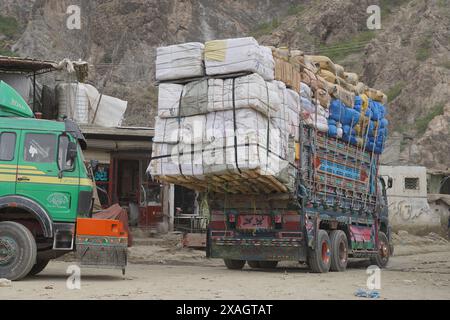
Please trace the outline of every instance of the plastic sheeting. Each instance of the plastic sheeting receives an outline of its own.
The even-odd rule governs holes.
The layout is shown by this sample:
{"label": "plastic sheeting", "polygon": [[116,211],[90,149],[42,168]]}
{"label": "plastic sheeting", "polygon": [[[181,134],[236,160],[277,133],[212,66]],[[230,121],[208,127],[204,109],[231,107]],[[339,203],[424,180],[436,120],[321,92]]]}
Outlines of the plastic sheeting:
{"label": "plastic sheeting", "polygon": [[186,43],[157,48],[156,67],[156,81],[164,81],[195,77],[199,77],[204,75],[203,57],[204,51],[204,46],[202,43],[194,42]]}
{"label": "plastic sheeting", "polygon": [[81,124],[93,124],[104,127],[115,127],[120,126],[125,112],[127,108],[127,102],[107,95],[101,95],[96,88],[88,84],[76,83],[61,83],[56,88],[56,93],[59,106],[58,113],[59,117],[67,116]]}
{"label": "plastic sheeting", "polygon": [[257,73],[265,79],[269,81],[274,80],[274,61],[271,49],[263,46],[259,46],[258,42],[252,37],[240,38],[222,40],[217,40],[206,42],[205,47],[205,63],[207,75],[218,75],[245,72]]}

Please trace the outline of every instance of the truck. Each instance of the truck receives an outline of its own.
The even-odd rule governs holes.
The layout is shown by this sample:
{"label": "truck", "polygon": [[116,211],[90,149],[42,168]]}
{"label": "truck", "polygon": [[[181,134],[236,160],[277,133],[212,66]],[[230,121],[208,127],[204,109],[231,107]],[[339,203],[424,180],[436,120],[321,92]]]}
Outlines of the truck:
{"label": "truck", "polygon": [[294,191],[289,193],[253,194],[231,194],[211,193],[203,195],[207,201],[211,216],[207,236],[207,256],[211,258],[222,258],[228,269],[241,270],[247,262],[250,268],[274,269],[280,261],[296,261],[308,264],[311,270],[316,273],[325,273],[330,271],[345,271],[350,257],[368,259],[381,268],[386,266],[394,250],[391,240],[391,230],[389,224],[386,190],[392,186],[392,178],[378,175],[379,155],[364,148],[327,135],[312,127],[308,127],[301,122],[299,130],[300,137],[295,153],[296,174]]}
{"label": "truck", "polygon": [[127,262],[128,236],[121,221],[92,219],[93,195],[95,185],[90,165],[84,160],[83,151],[87,146],[86,140],[76,123],[68,119],[61,121],[43,120],[36,116],[21,96],[11,87],[0,80],[0,278],[17,280],[40,273],[50,261],[70,252],[75,252],[81,266],[120,268],[124,273]]}

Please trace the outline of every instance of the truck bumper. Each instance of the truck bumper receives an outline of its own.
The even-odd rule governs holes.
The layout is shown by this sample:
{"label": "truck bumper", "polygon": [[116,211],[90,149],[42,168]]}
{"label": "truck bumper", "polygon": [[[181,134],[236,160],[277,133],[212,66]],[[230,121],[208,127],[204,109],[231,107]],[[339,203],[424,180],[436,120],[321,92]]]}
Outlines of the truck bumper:
{"label": "truck bumper", "polygon": [[211,240],[211,258],[217,258],[238,260],[259,261],[306,261],[307,255],[304,240],[300,238],[290,239],[247,239],[225,238],[217,238]]}

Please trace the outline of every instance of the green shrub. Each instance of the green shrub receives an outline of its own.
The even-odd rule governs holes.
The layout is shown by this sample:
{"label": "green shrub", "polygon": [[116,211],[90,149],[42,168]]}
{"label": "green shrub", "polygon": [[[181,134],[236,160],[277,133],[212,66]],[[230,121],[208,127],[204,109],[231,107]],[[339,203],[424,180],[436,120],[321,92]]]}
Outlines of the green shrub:
{"label": "green shrub", "polygon": [[417,130],[419,134],[421,134],[425,133],[431,120],[432,120],[437,116],[442,115],[444,112],[444,104],[442,103],[437,105],[432,108],[432,110],[424,116],[419,118],[415,121],[415,127]]}
{"label": "green shrub", "polygon": [[300,5],[291,5],[288,9],[287,14],[290,15],[297,15],[302,12],[305,8],[303,5],[299,4]]}
{"label": "green shrub", "polygon": [[404,88],[405,84],[405,82],[401,81],[397,83],[388,90],[386,94],[389,102],[393,101],[395,98],[399,96]]}
{"label": "green shrub", "polygon": [[263,35],[267,35],[271,33],[272,33],[273,30],[279,27],[280,23],[277,17],[271,20],[272,21],[262,23],[255,28],[251,33],[252,36],[256,38],[257,38]]}
{"label": "green shrub", "polygon": [[367,43],[372,40],[375,36],[375,32],[371,30],[363,31],[358,33],[352,37],[348,40],[337,42],[327,45],[320,45],[319,50],[319,54],[327,56],[335,62],[339,62],[349,55],[355,53],[362,52]]}
{"label": "green shrub", "polygon": [[416,52],[416,59],[420,61],[424,61],[428,59],[430,57],[431,53],[431,48],[432,44],[430,38],[425,38],[420,44]]}
{"label": "green shrub", "polygon": [[7,17],[0,15],[0,34],[2,34],[10,38],[14,36],[18,31],[19,29],[19,25],[16,19],[12,17]]}

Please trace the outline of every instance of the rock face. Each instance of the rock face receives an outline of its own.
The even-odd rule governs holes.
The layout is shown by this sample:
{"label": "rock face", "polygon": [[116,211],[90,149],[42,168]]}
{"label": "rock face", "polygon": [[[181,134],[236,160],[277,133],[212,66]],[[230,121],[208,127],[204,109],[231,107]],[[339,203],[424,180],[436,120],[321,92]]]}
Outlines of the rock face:
{"label": "rock face", "polygon": [[[2,15],[12,16],[27,26],[13,48],[18,55],[52,59],[72,58],[88,60],[92,66],[89,80],[106,93],[130,101],[126,116],[126,125],[152,126],[158,90],[154,87],[154,70],[155,48],[162,45],[191,41],[204,41],[212,39],[253,35],[263,44],[298,48],[308,53],[327,54],[348,69],[360,73],[363,81],[388,93],[391,100],[389,104],[390,138],[384,160],[390,164],[421,164],[440,169],[450,167],[449,105],[450,87],[450,6],[447,0],[382,1],[378,0],[326,0],[314,1],[272,0],[224,1],[200,0],[129,0],[117,1],[95,0],[38,0],[30,1],[3,0],[0,4]],[[382,30],[367,31],[367,7],[373,4],[380,4]],[[81,10],[81,30],[69,30],[66,26],[68,5],[78,5]]]}

